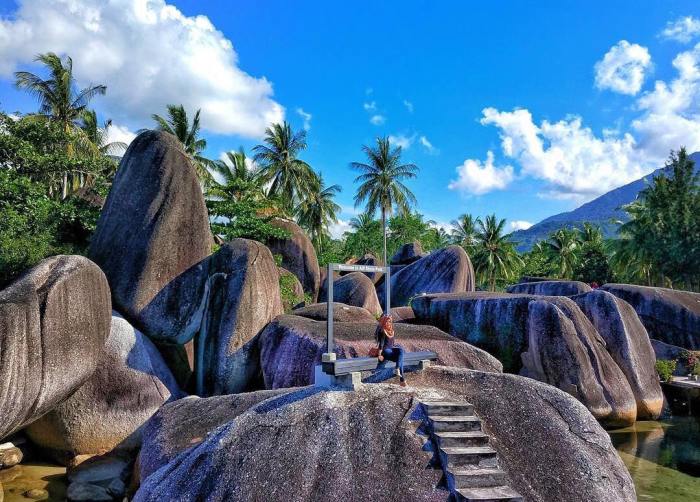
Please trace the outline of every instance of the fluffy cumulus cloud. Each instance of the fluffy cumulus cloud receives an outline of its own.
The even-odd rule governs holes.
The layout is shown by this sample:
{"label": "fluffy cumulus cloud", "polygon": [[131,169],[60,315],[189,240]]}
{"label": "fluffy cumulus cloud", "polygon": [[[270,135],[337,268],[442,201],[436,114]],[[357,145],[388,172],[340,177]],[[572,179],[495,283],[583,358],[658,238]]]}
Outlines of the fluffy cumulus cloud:
{"label": "fluffy cumulus cloud", "polygon": [[203,126],[214,132],[259,137],[270,123],[281,121],[284,117],[284,108],[273,99],[272,85],[266,78],[251,76],[240,68],[237,54],[231,42],[204,16],[187,17],[175,7],[161,0],[20,0],[17,11],[10,17],[0,21],[0,76],[9,77],[17,67],[29,63],[37,53],[50,51],[70,55],[74,61],[74,72],[79,83],[99,82],[108,85],[107,95],[100,99],[111,116],[121,122],[130,121],[145,125],[150,124],[150,114],[163,111],[168,103],[182,103],[190,111],[201,107]]}
{"label": "fluffy cumulus cloud", "polygon": [[304,111],[301,107],[300,107],[296,109],[296,113],[303,119],[303,127],[306,131],[310,130],[311,126],[311,124],[312,114],[309,113]]}
{"label": "fluffy cumulus cloud", "polygon": [[530,228],[533,224],[530,222],[523,220],[515,220],[509,222],[509,226],[512,231],[522,230],[526,230]]}
{"label": "fluffy cumulus cloud", "polygon": [[351,226],[349,222],[350,221],[339,219],[337,223],[332,223],[329,227],[329,233],[333,239],[339,239],[343,237],[344,233],[351,230]]}
{"label": "fluffy cumulus cloud", "polygon": [[375,114],[370,117],[370,123],[377,126],[380,125],[384,124],[386,120],[385,116],[384,116],[380,114]]}
{"label": "fluffy cumulus cloud", "polygon": [[640,91],[647,72],[651,67],[651,56],[645,47],[622,40],[615,45],[604,55],[603,59],[595,63],[595,85],[601,89],[607,89],[624,94],[635,95]]}
{"label": "fluffy cumulus cloud", "polygon": [[669,21],[664,29],[659,35],[663,38],[674,40],[685,43],[689,42],[696,37],[700,35],[700,20],[691,16],[683,16],[673,21]]}
{"label": "fluffy cumulus cloud", "polygon": [[437,153],[437,149],[434,146],[428,139],[425,135],[421,135],[418,140],[422,147],[429,153]]}
{"label": "fluffy cumulus cloud", "polygon": [[448,188],[452,190],[458,190],[464,193],[479,195],[495,190],[506,188],[513,179],[514,175],[513,167],[509,165],[502,167],[497,167],[494,163],[494,156],[493,152],[489,151],[485,162],[475,159],[466,159],[462,165],[455,168],[459,178],[450,182]]}
{"label": "fluffy cumulus cloud", "polygon": [[408,136],[401,134],[391,135],[391,133],[388,137],[390,144],[394,146],[400,147],[404,150],[409,149],[416,139],[416,135]]}
{"label": "fluffy cumulus cloud", "polygon": [[118,142],[124,143],[128,146],[136,136],[136,133],[128,129],[127,127],[116,124],[111,124],[107,130],[107,143]]}
{"label": "fluffy cumulus cloud", "polygon": [[671,149],[677,150],[682,144],[691,152],[700,150],[700,43],[690,50],[682,52],[674,58],[673,65],[679,75],[669,83],[662,81],[656,81],[653,89],[641,95],[637,101],[637,107],[643,114],[632,122],[632,127],[638,136],[639,146],[647,158],[652,158],[658,161],[666,157]]}

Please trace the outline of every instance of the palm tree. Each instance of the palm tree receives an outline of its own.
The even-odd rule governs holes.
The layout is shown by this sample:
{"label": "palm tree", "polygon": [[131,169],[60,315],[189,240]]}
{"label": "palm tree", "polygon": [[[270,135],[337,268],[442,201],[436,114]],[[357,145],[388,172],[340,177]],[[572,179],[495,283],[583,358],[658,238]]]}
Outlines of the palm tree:
{"label": "palm tree", "polygon": [[331,223],[338,223],[337,214],[341,209],[339,205],[333,201],[336,194],[341,191],[341,187],[336,184],[326,187],[321,174],[318,174],[308,197],[303,200],[297,208],[297,218],[300,225],[309,232],[312,241],[319,253],[322,251],[322,243],[324,239],[329,236],[328,229]]}
{"label": "palm tree", "polygon": [[505,219],[497,220],[495,215],[488,215],[485,220],[476,219],[477,226],[474,262],[476,272],[486,278],[490,292],[495,290],[497,278],[509,278],[517,265],[522,265],[522,261],[515,249],[514,245],[503,232],[506,221]]}
{"label": "palm tree", "polygon": [[450,234],[442,227],[438,228],[434,227],[429,230],[428,237],[432,245],[432,249],[435,250],[441,249],[447,247],[451,242]]}
{"label": "palm tree", "polygon": [[362,173],[354,181],[362,184],[358,188],[355,198],[355,208],[366,202],[366,211],[373,215],[379,209],[381,213],[381,219],[383,238],[383,263],[387,263],[386,226],[387,215],[391,214],[395,205],[401,215],[409,212],[410,206],[416,203],[416,198],[409,188],[403,184],[402,180],[415,178],[419,169],[415,164],[401,164],[402,147],[398,146],[392,149],[389,138],[376,138],[376,147],[365,146],[361,148],[368,158],[369,164],[354,162],[350,164],[352,168]]}
{"label": "palm tree", "polygon": [[225,153],[225,160],[218,161],[211,164],[211,170],[222,178],[221,183],[213,175],[207,188],[207,196],[239,202],[244,199],[261,200],[265,198],[263,180],[259,170],[256,166],[249,165],[248,159],[242,146],[237,152],[230,151]]}
{"label": "palm tree", "polygon": [[63,60],[53,52],[35,56],[35,61],[42,63],[49,70],[50,76],[46,81],[34,73],[23,71],[15,72],[15,86],[19,89],[25,90],[38,99],[40,106],[38,115],[45,117],[60,124],[65,132],[69,133],[74,130],[92,98],[106,93],[106,85],[91,85],[78,91],[73,74],[73,66],[72,59],[66,56]]}
{"label": "palm tree", "polygon": [[601,228],[597,225],[592,224],[588,222],[585,222],[581,231],[580,232],[580,243],[587,243],[593,245],[602,245],[604,240]]}
{"label": "palm tree", "polygon": [[579,246],[579,238],[580,232],[576,229],[571,229],[561,228],[550,235],[547,245],[553,261],[558,268],[559,277],[564,279],[572,277],[576,263],[578,258],[577,253]]}
{"label": "palm tree", "polygon": [[451,223],[453,227],[452,236],[455,242],[467,250],[471,249],[476,242],[476,237],[477,231],[476,226],[476,222],[472,215],[468,214],[462,214],[457,219],[452,221]]}
{"label": "palm tree", "polygon": [[266,130],[264,144],[258,145],[253,148],[255,161],[261,165],[261,172],[266,181],[271,183],[268,193],[271,197],[282,197],[289,209],[293,207],[308,196],[315,186],[315,174],[307,163],[297,158],[298,154],[306,148],[306,131],[293,132],[289,123],[285,121],[281,124],[274,124]]}
{"label": "palm tree", "polygon": [[100,128],[95,110],[87,110],[82,113],[80,127],[87,138],[98,150],[103,155],[116,155],[125,151],[128,145],[123,142],[108,142],[108,131],[112,124],[111,118],[106,121]]}
{"label": "palm tree", "polygon": [[205,139],[199,137],[201,127],[200,122],[200,114],[201,110],[197,110],[190,125],[188,117],[183,105],[167,105],[168,118],[167,119],[157,114],[152,115],[153,120],[157,123],[158,130],[165,131],[177,137],[193,164],[200,180],[205,186],[211,182],[212,176],[208,169],[215,163],[201,154],[206,149],[207,143]]}

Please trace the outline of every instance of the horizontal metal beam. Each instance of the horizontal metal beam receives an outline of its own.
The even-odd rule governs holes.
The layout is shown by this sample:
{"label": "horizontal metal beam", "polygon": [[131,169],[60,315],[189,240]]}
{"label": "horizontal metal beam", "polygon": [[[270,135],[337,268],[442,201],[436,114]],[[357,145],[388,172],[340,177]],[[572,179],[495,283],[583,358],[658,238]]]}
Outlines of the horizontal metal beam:
{"label": "horizontal metal beam", "polygon": [[389,272],[389,267],[382,266],[360,265],[336,264],[329,264],[330,268],[334,271],[348,271],[371,272],[382,272],[386,273]]}

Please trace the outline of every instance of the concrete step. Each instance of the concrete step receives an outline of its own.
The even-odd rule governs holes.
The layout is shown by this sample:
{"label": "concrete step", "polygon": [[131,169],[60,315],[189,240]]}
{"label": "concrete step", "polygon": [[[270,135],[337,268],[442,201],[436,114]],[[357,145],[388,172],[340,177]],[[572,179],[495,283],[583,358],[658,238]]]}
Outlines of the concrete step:
{"label": "concrete step", "polygon": [[481,420],[474,416],[458,416],[430,415],[428,417],[434,432],[464,432],[481,430]]}
{"label": "concrete step", "polygon": [[474,447],[440,447],[440,453],[444,463],[450,470],[454,467],[464,467],[468,466],[475,467],[493,468],[497,467],[497,452],[492,448],[488,446],[478,446]]}
{"label": "concrete step", "polygon": [[506,486],[496,486],[498,487],[476,488],[466,488],[457,490],[458,500],[465,502],[522,502],[523,500],[522,496],[510,487]]}
{"label": "concrete step", "polygon": [[505,472],[497,468],[455,468],[454,470],[450,470],[448,475],[452,476],[454,486],[459,489],[462,488],[481,488],[501,486],[506,484],[506,477]]}
{"label": "concrete step", "polygon": [[479,430],[474,431],[460,432],[437,432],[434,434],[439,447],[459,447],[480,446],[484,446],[488,445],[490,439],[488,435]]}
{"label": "concrete step", "polygon": [[472,404],[465,402],[463,402],[433,401],[435,402],[424,402],[423,404],[428,414],[428,415],[447,416],[473,416],[474,408]]}

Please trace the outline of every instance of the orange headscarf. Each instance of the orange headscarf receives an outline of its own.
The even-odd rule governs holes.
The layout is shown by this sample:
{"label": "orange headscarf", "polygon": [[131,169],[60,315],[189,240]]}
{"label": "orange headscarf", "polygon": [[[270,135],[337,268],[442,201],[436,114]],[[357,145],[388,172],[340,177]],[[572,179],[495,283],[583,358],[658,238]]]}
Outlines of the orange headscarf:
{"label": "orange headscarf", "polygon": [[390,329],[389,327],[390,323],[393,320],[391,315],[389,314],[383,314],[379,319],[379,325],[381,329],[390,334],[393,335],[393,327],[392,325]]}

